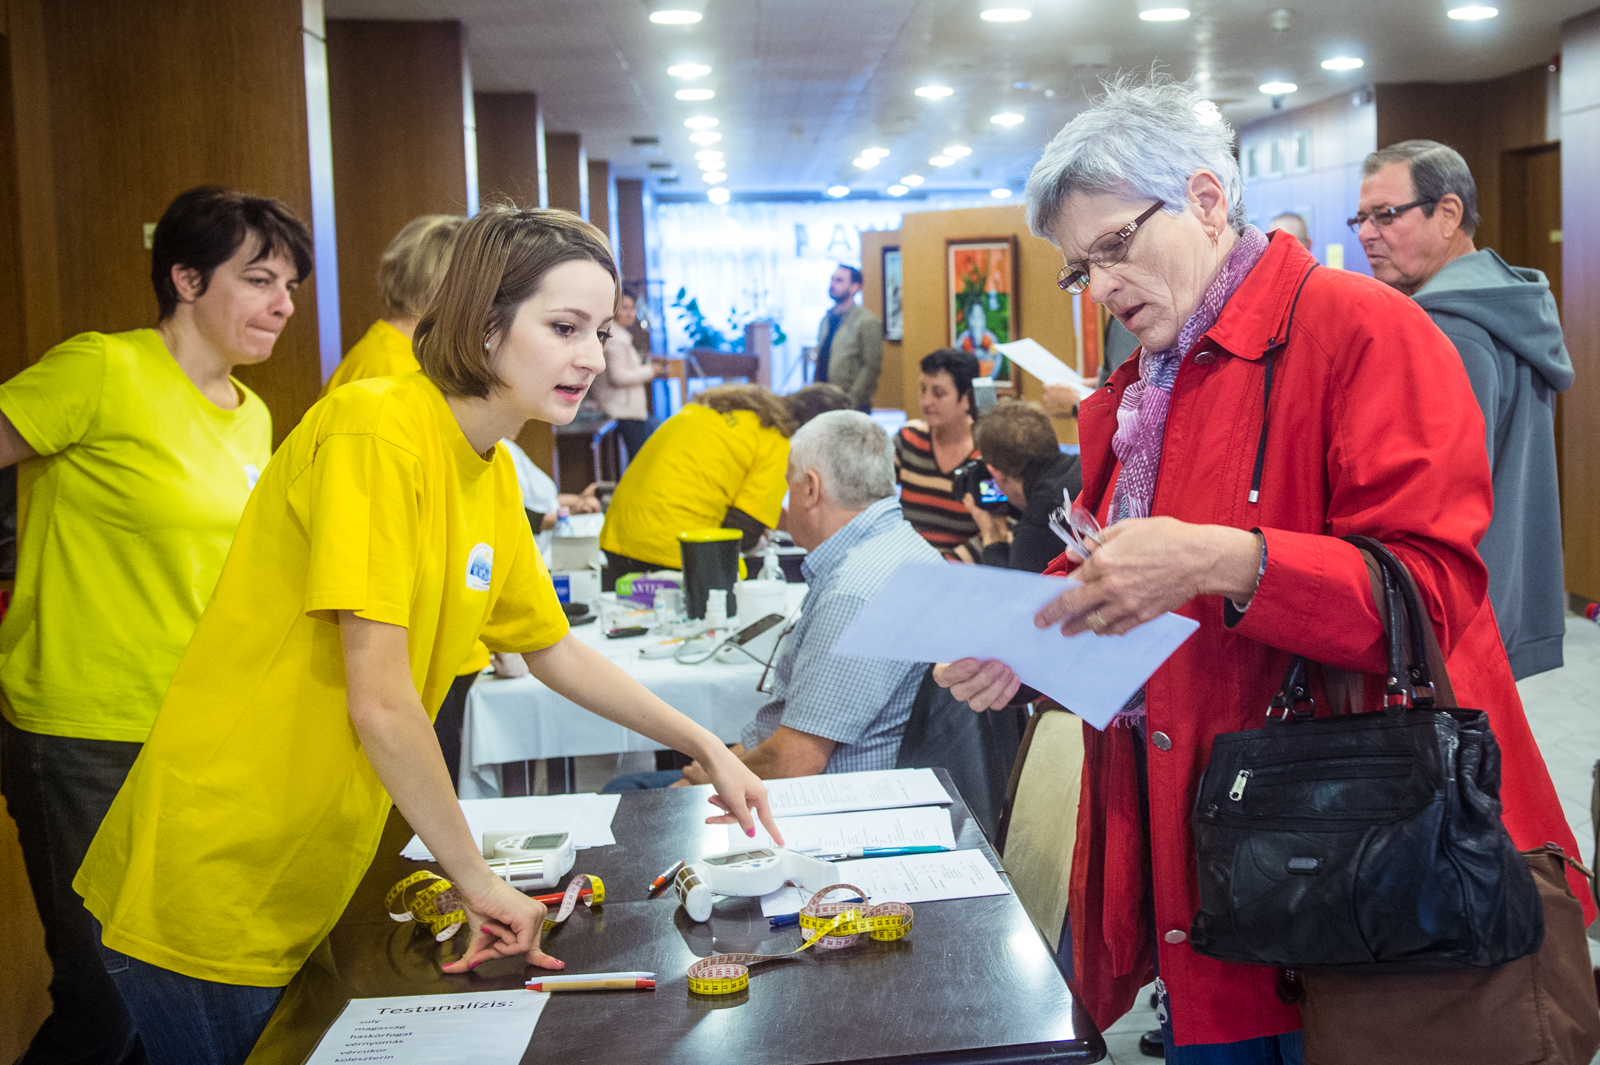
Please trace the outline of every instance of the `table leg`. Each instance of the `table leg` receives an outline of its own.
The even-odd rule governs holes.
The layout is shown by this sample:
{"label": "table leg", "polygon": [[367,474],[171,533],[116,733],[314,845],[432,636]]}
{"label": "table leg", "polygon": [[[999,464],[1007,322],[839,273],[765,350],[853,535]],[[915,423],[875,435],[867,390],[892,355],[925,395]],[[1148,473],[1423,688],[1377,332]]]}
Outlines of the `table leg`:
{"label": "table leg", "polygon": [[546,765],[548,786],[547,793],[552,795],[573,793],[576,788],[576,771],[575,758],[571,757],[546,759]]}

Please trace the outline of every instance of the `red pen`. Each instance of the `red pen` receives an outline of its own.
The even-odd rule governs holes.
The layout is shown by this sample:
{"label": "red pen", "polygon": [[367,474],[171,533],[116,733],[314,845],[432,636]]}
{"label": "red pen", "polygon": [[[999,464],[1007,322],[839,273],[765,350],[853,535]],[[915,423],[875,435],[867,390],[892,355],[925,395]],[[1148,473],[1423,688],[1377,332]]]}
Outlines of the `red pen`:
{"label": "red pen", "polygon": [[[558,904],[564,899],[565,892],[556,892],[551,894],[532,896],[533,900],[548,905]],[[580,899],[588,899],[592,894],[592,889],[586,887],[580,891]]]}

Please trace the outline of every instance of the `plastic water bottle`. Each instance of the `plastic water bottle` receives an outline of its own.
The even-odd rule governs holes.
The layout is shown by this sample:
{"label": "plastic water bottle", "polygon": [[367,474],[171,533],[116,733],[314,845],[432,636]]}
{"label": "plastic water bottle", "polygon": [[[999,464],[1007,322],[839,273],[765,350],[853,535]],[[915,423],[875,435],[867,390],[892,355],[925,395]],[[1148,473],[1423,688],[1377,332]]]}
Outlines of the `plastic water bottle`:
{"label": "plastic water bottle", "polygon": [[567,537],[572,535],[572,526],[570,520],[570,509],[565,506],[560,506],[557,512],[557,519],[554,531],[554,537]]}
{"label": "plastic water bottle", "polygon": [[1590,603],[1584,610],[1584,617],[1592,622],[1600,624],[1600,603]]}
{"label": "plastic water bottle", "polygon": [[763,565],[758,575],[759,580],[783,581],[786,579],[779,561],[775,545],[769,542],[767,546]]}

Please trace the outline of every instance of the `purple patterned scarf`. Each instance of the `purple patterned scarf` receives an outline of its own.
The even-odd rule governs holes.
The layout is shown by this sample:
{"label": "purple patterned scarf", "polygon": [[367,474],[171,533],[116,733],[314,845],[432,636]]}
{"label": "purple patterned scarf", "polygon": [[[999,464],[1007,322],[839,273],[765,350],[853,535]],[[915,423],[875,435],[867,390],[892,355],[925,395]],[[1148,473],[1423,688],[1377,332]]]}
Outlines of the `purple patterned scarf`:
{"label": "purple patterned scarf", "polygon": [[[1118,426],[1111,446],[1122,465],[1108,514],[1111,521],[1150,516],[1171,392],[1182,359],[1196,341],[1216,323],[1222,309],[1267,250],[1268,238],[1257,228],[1247,224],[1219,272],[1206,291],[1198,308],[1183,326],[1173,347],[1161,352],[1141,352],[1138,379],[1125,390],[1117,412]],[[1111,724],[1142,726],[1144,715],[1144,692],[1142,688],[1116,716]]]}

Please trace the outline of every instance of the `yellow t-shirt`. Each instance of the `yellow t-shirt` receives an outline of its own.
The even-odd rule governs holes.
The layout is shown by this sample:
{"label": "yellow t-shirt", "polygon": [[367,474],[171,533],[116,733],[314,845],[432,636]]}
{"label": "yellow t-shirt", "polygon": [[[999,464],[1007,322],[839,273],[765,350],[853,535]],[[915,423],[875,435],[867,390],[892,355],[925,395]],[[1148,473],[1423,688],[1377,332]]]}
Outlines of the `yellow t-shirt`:
{"label": "yellow t-shirt", "polygon": [[366,333],[346,354],[324,387],[321,395],[325,397],[334,389],[350,382],[369,378],[394,376],[419,370],[419,364],[414,353],[412,341],[386,321],[380,319],[372,324]]}
{"label": "yellow t-shirt", "polygon": [[271,417],[262,400],[236,380],[240,406],[225,411],[205,397],[184,374],[154,329],[112,334],[84,333],[50,349],[38,363],[0,385],[0,409],[39,456],[21,463],[17,579],[13,604],[0,627],[0,714],[26,731],[66,737],[143,742],[174,671],[214,586],[254,483],[271,456]]}
{"label": "yellow t-shirt", "polygon": [[730,507],[736,507],[771,529],[779,522],[786,488],[788,440],[774,428],[761,426],[758,416],[748,411],[719,412],[693,402],[659,426],[626,469],[614,493],[600,537],[601,549],[676,570],[682,564],[677,535],[686,530],[720,527]]}
{"label": "yellow t-shirt", "polygon": [[374,857],[391,802],[365,755],[348,714],[338,610],[407,628],[412,679],[431,716],[476,637],[498,652],[525,652],[548,647],[569,630],[523,512],[512,460],[503,447],[488,462],[473,451],[437,388],[420,373],[353,383],[316,404],[273,457],[244,514],[227,563],[172,682],[148,742],[106,817],[74,882],[112,949],[200,979],[259,986],[285,985],[335,923]]}

